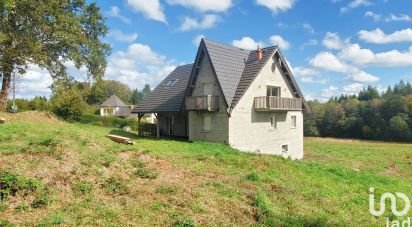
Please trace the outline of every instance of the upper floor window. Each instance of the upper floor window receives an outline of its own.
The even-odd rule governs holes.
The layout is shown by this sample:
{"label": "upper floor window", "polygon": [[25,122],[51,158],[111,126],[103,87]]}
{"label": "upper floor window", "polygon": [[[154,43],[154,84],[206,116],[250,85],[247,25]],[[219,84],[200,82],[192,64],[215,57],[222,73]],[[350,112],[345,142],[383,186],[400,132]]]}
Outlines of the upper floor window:
{"label": "upper floor window", "polygon": [[271,86],[267,86],[267,96],[271,96],[280,97],[281,95],[281,88],[279,87]]}
{"label": "upper floor window", "polygon": [[203,86],[203,92],[204,96],[214,95],[213,94],[213,84],[211,83],[204,83]]}
{"label": "upper floor window", "polygon": [[297,117],[295,116],[291,116],[291,126],[292,128],[296,128],[297,126]]}

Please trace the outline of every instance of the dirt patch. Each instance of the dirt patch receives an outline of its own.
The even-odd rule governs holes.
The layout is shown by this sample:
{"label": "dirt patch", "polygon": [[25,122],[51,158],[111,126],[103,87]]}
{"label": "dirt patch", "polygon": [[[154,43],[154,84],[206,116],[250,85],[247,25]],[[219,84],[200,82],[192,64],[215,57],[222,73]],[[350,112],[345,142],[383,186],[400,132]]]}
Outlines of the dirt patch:
{"label": "dirt patch", "polygon": [[0,114],[0,118],[2,118],[6,119],[6,124],[9,122],[17,121],[26,122],[37,122],[46,123],[57,124],[61,125],[66,123],[57,118],[52,112],[34,111],[24,111],[26,112],[14,113],[15,114],[1,112]]}

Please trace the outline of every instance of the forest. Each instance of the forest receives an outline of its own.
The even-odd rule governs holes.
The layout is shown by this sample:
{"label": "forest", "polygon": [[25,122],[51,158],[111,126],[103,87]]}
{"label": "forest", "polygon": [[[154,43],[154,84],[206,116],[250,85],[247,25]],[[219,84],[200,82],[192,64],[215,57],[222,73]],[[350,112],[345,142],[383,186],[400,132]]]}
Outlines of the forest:
{"label": "forest", "polygon": [[332,97],[327,103],[321,103],[317,100],[308,102],[311,109],[311,113],[306,113],[304,123],[304,132],[305,136],[335,137],[340,138],[352,138],[373,140],[394,141],[412,141],[412,85],[408,82],[401,81],[393,87],[389,87],[383,92],[379,92],[376,88],[369,86],[360,91],[358,95],[342,95],[339,97]]}

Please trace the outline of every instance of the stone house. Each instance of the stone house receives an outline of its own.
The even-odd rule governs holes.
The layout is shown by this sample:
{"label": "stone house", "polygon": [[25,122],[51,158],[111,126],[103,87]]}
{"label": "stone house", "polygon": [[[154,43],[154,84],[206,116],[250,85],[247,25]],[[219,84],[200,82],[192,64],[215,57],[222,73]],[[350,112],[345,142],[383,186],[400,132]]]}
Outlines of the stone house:
{"label": "stone house", "polygon": [[274,46],[250,51],[203,39],[200,44],[194,63],[189,65],[179,66],[150,94],[133,111],[142,116],[146,113],[157,113],[158,125],[158,136],[176,136],[187,137],[190,141],[201,140],[227,144],[242,151],[269,154],[275,154],[294,159],[303,159],[303,111],[310,111],[287,63],[278,47]]}

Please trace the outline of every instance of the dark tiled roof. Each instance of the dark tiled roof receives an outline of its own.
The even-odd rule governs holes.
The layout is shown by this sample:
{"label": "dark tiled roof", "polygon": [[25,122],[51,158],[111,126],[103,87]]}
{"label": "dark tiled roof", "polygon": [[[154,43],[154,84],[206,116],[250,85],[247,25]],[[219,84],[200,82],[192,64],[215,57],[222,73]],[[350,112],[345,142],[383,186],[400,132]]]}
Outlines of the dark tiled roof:
{"label": "dark tiled roof", "polygon": [[232,102],[234,96],[246,64],[250,51],[241,49],[236,47],[230,46],[204,39],[205,44],[207,52],[210,57],[211,62],[221,87],[226,101],[229,106]]}
{"label": "dark tiled roof", "polygon": [[114,116],[121,117],[129,117],[131,112],[131,108],[128,106],[122,106],[124,107],[120,107],[118,111],[114,114]]}
{"label": "dark tiled roof", "polygon": [[262,49],[263,53],[262,60],[260,61],[257,60],[257,51],[250,51],[246,64],[246,65],[242,73],[241,78],[239,82],[233,99],[231,104],[231,108],[235,107],[237,103],[249,87],[263,67],[267,62],[277,48],[276,46],[271,46],[273,47],[264,48]]}
{"label": "dark tiled roof", "polygon": [[105,101],[99,106],[101,107],[116,107],[127,106],[124,102],[115,95],[110,96],[106,101]]}
{"label": "dark tiled roof", "polygon": [[188,84],[193,66],[193,64],[189,64],[187,65],[179,66],[172,72],[152,91],[133,109],[132,113],[148,113],[171,112],[180,112],[184,103],[185,96]]}

